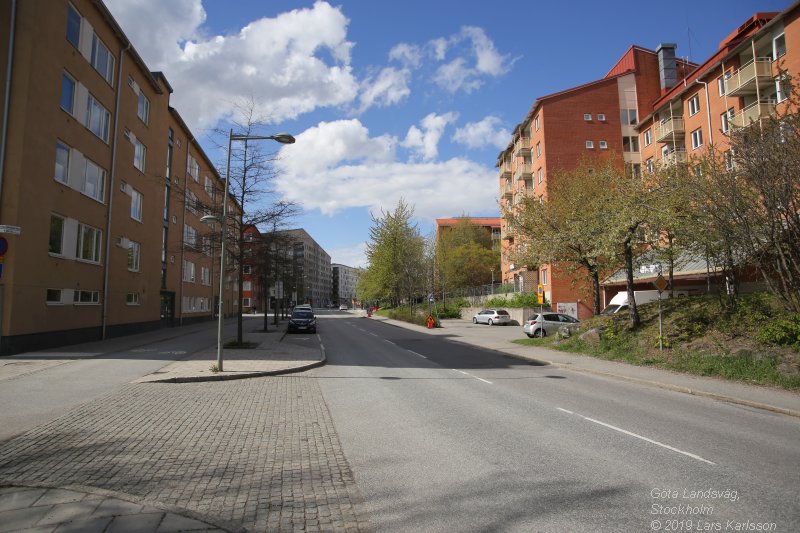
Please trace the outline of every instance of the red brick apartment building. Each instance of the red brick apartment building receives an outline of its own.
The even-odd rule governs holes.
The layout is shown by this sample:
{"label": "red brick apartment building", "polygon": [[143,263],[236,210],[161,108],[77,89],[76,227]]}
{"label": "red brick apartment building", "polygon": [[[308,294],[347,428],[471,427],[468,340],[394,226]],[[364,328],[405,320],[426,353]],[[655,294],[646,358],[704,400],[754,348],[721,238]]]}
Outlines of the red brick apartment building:
{"label": "red brick apartment building", "polygon": [[[210,228],[198,220],[221,206],[222,181],[177,111],[168,105],[172,89],[163,74],[149,70],[101,0],[27,0],[0,3],[0,71],[10,74],[4,77],[0,148],[0,236],[5,244],[0,266],[0,354],[9,354],[126,334],[194,320],[212,319],[217,296],[218,260],[213,251],[219,228]],[[233,213],[241,211],[231,199]]]}
{"label": "red brick apartment building", "polygon": [[[560,170],[570,170],[586,158],[605,158],[612,154],[621,155],[625,165],[630,165],[638,171],[641,167],[637,126],[641,109],[649,109],[649,103],[659,97],[659,63],[665,55],[674,54],[674,49],[664,45],[656,52],[633,45],[602,79],[537,99],[524,119],[515,129],[511,143],[498,156],[501,213],[512,210],[528,195],[546,202],[548,182]],[[545,264],[536,269],[515,263],[515,254],[524,243],[503,218],[501,265],[503,283],[513,283],[522,291],[534,291],[541,282],[546,297],[554,306],[559,303],[577,304],[579,319],[592,315],[591,294],[588,286],[572,287],[572,280],[559,265]],[[682,69],[692,68],[692,63],[676,62]]]}
{"label": "red brick apartment building", "polygon": [[[501,218],[497,217],[466,217],[470,224],[481,227],[491,235],[493,244],[500,239],[501,223]],[[438,241],[441,234],[461,222],[465,220],[465,217],[454,217],[452,218],[438,218],[435,220],[436,224],[436,240]]]}
{"label": "red brick apartment building", "polygon": [[[677,59],[674,44],[663,44],[655,51],[632,46],[603,79],[537,99],[522,123],[515,129],[512,141],[498,157],[501,211],[513,209],[525,194],[547,200],[547,180],[558,170],[574,168],[583,157],[600,157],[611,152],[623,155],[624,163],[637,171],[687,160],[707,149],[710,143],[722,148],[728,143],[725,134],[730,127],[743,127],[774,111],[787,98],[780,88],[779,67],[794,75],[799,71],[800,27],[800,2],[795,2],[782,13],[756,13],[722,41],[716,54],[699,65]],[[521,240],[503,219],[502,281],[519,283],[526,290],[534,290],[540,281],[552,305],[577,301],[579,318],[592,315],[589,286],[572,288],[572,280],[555,265],[541,265],[537,271],[514,263],[514,253]]]}

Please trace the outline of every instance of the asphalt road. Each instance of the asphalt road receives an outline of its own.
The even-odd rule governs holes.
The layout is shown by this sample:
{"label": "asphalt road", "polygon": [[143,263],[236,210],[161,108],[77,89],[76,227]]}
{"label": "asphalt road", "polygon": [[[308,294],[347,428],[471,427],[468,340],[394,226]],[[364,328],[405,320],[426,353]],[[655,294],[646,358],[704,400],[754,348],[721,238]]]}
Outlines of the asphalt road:
{"label": "asphalt road", "polygon": [[[338,312],[320,314],[319,331],[329,363],[310,374],[318,379],[346,455],[365,500],[371,520],[379,531],[673,531],[800,530],[799,468],[800,460],[800,421],[790,417],[615,380],[525,363],[496,352]],[[499,328],[486,328],[486,335],[508,335]]]}

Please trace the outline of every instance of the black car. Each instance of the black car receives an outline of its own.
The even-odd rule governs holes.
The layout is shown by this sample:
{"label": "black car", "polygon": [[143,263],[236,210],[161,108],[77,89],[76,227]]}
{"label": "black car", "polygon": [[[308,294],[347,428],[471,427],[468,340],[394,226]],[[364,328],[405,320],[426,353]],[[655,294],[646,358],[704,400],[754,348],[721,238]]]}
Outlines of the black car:
{"label": "black car", "polygon": [[288,332],[292,332],[299,331],[315,333],[316,331],[316,317],[310,309],[296,308],[292,313],[288,326]]}

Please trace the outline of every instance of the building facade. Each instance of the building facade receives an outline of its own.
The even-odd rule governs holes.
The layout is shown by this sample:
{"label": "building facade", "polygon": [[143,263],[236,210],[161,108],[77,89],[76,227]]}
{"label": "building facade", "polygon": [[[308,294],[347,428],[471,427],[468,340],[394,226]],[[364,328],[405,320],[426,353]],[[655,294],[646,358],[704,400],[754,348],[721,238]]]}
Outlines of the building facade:
{"label": "building facade", "polygon": [[[0,67],[11,74],[2,88],[10,104],[3,112],[0,169],[0,224],[7,233],[1,235],[7,244],[0,272],[0,353],[7,354],[115,336],[173,324],[187,316],[210,318],[213,287],[197,281],[212,279],[212,255],[197,258],[204,230],[185,198],[194,186],[186,183],[184,151],[204,161],[207,178],[219,189],[220,179],[181,120],[168,105],[172,89],[163,74],[149,71],[102,2],[86,0],[64,1],[31,0],[17,3],[15,12],[7,1],[0,8],[0,26],[14,30],[2,34]],[[195,262],[196,292],[179,280],[183,261]],[[209,210],[222,195],[206,197]],[[193,251],[186,249],[187,236],[192,239]]]}
{"label": "building facade", "polygon": [[308,303],[315,307],[323,307],[331,303],[332,289],[332,272],[330,255],[303,229],[293,229],[276,232],[279,237],[290,239],[293,243],[293,270],[289,290],[295,303]]}
{"label": "building facade", "polygon": [[361,273],[361,269],[340,264],[332,264],[332,304],[337,306],[343,304],[353,307],[359,300],[357,293],[357,287],[359,279]]}

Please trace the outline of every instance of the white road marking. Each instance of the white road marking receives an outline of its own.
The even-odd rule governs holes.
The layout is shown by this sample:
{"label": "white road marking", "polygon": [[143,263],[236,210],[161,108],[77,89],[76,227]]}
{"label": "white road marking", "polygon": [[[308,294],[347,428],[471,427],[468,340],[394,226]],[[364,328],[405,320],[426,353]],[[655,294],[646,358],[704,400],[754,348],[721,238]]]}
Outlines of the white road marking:
{"label": "white road marking", "polygon": [[409,352],[415,355],[424,359],[428,359],[427,357],[412,350],[406,350]]}
{"label": "white road marking", "polygon": [[470,377],[488,384],[493,384],[493,383],[487,380],[478,377],[461,370],[453,369],[454,370],[462,374]]}
{"label": "white road marking", "polygon": [[586,420],[619,432],[639,439],[686,456],[711,465],[716,465],[716,463],[703,458],[695,454],[681,450],[663,443],[623,429],[601,421],[560,408],[556,408],[560,411],[578,416]]}

